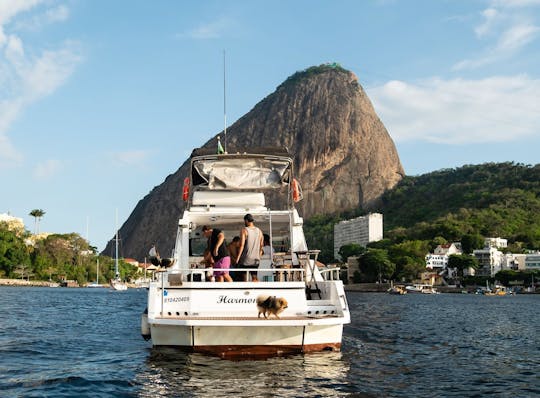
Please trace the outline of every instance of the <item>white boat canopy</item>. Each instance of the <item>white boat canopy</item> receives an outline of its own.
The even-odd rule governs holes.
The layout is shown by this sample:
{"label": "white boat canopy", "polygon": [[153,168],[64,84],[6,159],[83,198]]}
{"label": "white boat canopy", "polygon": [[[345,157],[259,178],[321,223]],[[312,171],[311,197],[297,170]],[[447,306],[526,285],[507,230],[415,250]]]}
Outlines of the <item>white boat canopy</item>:
{"label": "white boat canopy", "polygon": [[265,155],[255,155],[244,153],[213,155],[192,156],[192,183],[197,189],[247,191],[245,190],[278,189],[290,182],[292,159],[287,156]]}

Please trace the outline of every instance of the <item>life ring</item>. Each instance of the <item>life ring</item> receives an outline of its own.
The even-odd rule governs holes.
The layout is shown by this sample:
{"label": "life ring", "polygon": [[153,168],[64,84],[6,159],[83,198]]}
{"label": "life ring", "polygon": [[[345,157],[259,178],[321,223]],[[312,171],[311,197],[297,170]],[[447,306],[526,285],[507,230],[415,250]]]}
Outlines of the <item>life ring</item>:
{"label": "life ring", "polygon": [[302,195],[301,188],[297,180],[295,179],[293,179],[291,183],[292,192],[292,196],[293,200],[295,203],[300,201],[302,199]]}
{"label": "life ring", "polygon": [[189,196],[189,187],[190,181],[189,177],[186,177],[184,180],[183,190],[182,193],[182,197],[184,201],[187,201]]}

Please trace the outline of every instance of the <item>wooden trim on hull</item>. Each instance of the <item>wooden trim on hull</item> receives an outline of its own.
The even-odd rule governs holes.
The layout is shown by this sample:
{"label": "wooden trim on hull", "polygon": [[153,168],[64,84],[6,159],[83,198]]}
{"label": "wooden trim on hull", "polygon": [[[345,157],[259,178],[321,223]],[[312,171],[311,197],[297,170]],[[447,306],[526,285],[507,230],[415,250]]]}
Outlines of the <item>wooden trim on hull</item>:
{"label": "wooden trim on hull", "polygon": [[[240,359],[269,358],[279,356],[286,356],[305,353],[329,351],[332,352],[337,352],[341,350],[341,343],[325,343],[321,344],[312,344],[303,346],[299,345],[216,345],[194,346],[169,346],[185,352],[198,353],[220,357],[226,359]],[[157,347],[164,347],[162,346],[154,346]]]}

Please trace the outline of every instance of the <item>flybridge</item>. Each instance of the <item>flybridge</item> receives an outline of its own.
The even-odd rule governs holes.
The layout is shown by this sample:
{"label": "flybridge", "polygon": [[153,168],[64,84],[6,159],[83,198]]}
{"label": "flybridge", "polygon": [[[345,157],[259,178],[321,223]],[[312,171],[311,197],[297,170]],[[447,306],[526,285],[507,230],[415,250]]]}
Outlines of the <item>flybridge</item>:
{"label": "flybridge", "polygon": [[202,150],[194,151],[191,160],[191,180],[193,188],[199,190],[231,190],[235,191],[277,189],[288,185],[291,180],[292,166],[292,159],[286,150],[277,148],[258,148],[247,152],[240,152],[225,154],[212,154]]}

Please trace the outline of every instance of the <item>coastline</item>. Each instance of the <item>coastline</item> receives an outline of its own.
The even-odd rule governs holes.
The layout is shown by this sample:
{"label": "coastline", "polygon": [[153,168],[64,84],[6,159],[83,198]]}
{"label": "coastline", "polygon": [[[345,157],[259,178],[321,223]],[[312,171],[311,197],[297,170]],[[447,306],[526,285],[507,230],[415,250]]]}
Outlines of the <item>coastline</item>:
{"label": "coastline", "polygon": [[[26,280],[16,279],[0,278],[0,286],[26,287],[60,287],[60,284],[56,282],[45,281],[31,280],[30,281]],[[133,283],[127,283],[128,288],[135,289],[143,287],[137,285]],[[80,286],[67,286],[70,288],[87,288],[87,286]],[[106,284],[101,287],[104,288],[109,288],[109,284]]]}
{"label": "coastline", "polygon": [[[358,283],[354,284],[345,284],[343,289],[347,292],[372,293],[386,293],[391,284],[388,283]],[[462,287],[439,286],[435,286],[438,292],[443,293],[447,293],[460,294],[464,293],[473,294],[476,290],[477,287],[473,286],[461,288]],[[523,291],[518,292],[518,294],[539,294],[540,290],[535,292],[531,292]]]}
{"label": "coastline", "polygon": [[[379,284],[377,283],[359,283],[355,284],[344,284],[344,290],[350,292],[377,293],[386,293],[391,284],[385,283]],[[32,281],[17,279],[0,278],[0,286],[27,287],[60,287],[60,284],[55,282],[31,280]],[[464,290],[469,293],[473,293],[475,289],[469,288],[464,288],[441,286],[437,286],[436,289],[442,293],[463,293]],[[128,288],[134,289],[145,288],[132,283],[128,283]],[[86,288],[86,286],[70,286],[70,288]],[[518,294],[536,294],[532,292],[521,292]],[[103,288],[108,288],[108,285],[104,285]]]}
{"label": "coastline", "polygon": [[37,287],[59,287],[60,285],[59,283],[47,281],[37,281],[33,280],[31,281],[19,279],[12,279],[0,278],[0,286],[21,286],[30,287],[28,286]]}

